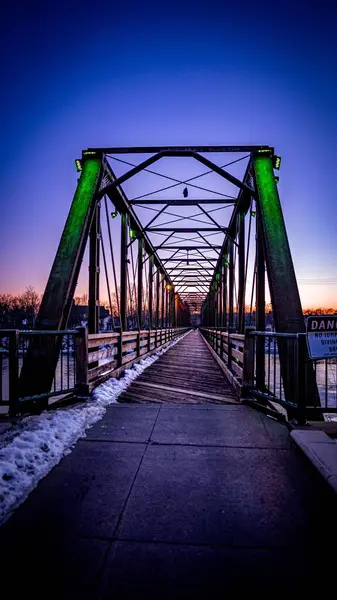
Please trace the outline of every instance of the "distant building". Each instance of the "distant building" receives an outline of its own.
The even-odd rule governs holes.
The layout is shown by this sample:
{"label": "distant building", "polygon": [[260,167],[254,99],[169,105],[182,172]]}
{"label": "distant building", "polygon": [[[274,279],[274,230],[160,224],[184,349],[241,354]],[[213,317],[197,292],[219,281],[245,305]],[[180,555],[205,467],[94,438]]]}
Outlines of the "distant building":
{"label": "distant building", "polygon": [[[71,329],[82,325],[88,322],[88,306],[84,305],[77,305],[73,304],[68,322],[68,328]],[[99,329],[103,331],[104,330],[112,330],[112,324],[108,326],[108,321],[111,320],[109,310],[102,306],[99,306]]]}

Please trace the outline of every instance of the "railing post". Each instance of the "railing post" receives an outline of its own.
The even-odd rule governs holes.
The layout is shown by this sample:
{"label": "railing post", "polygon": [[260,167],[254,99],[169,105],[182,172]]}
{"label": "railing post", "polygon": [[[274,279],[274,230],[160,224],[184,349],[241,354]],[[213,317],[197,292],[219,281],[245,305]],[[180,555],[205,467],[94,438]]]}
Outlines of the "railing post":
{"label": "railing post", "polygon": [[10,333],[9,338],[9,416],[12,417],[16,416],[17,411],[18,393],[19,362],[18,359],[18,351],[19,333],[17,329]]}
{"label": "railing post", "polygon": [[137,335],[137,357],[141,356],[140,355],[140,332],[138,332]]}
{"label": "railing post", "polygon": [[242,388],[241,396],[246,397],[251,389],[254,387],[254,345],[255,341],[253,335],[250,335],[250,332],[255,328],[246,328],[245,332],[244,349],[243,371]]}
{"label": "railing post", "polygon": [[297,409],[296,420],[299,425],[305,424],[306,420],[306,373],[305,362],[307,354],[306,339],[305,334],[297,334],[297,338],[296,341],[297,345],[296,360],[296,393]]}
{"label": "railing post", "polygon": [[148,332],[148,352],[150,352],[151,346],[151,327]]}
{"label": "railing post", "polygon": [[88,368],[88,330],[84,327],[79,327],[75,336],[75,353],[76,375],[76,393],[80,395],[89,395]]}
{"label": "railing post", "polygon": [[232,354],[232,348],[231,333],[235,333],[235,327],[229,327],[228,330],[228,368],[231,372]]}

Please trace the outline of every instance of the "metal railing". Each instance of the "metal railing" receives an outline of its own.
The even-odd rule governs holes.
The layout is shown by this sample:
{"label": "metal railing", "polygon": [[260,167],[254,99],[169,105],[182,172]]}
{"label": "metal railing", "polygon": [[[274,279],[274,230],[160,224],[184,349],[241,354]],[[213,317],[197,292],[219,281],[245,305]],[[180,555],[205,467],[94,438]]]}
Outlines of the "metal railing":
{"label": "metal railing", "polygon": [[[330,359],[310,360],[307,353],[305,334],[247,331],[245,335],[240,335],[222,330],[200,328],[201,332],[222,362],[225,373],[232,386],[241,398],[251,397],[265,404],[269,402],[282,406],[287,410],[289,417],[302,421],[313,418],[321,413],[328,414],[337,413],[337,358]],[[285,388],[284,381],[292,381],[295,385]],[[285,360],[281,361],[279,351],[281,347]],[[316,385],[317,391],[312,389]]]}
{"label": "metal railing", "polygon": [[[75,391],[76,387],[76,338],[80,333],[75,330],[53,331],[0,330],[0,406],[2,414],[6,412],[6,406],[10,416],[15,416],[25,403],[43,400],[52,398],[54,402]],[[56,337],[60,345],[59,356],[51,389],[47,392],[34,395],[24,395],[20,393],[19,382],[22,367],[31,342],[43,339],[55,343]]]}
{"label": "metal railing", "polygon": [[[93,388],[108,377],[117,377],[127,368],[131,366],[141,358],[145,357],[190,329],[189,327],[139,331],[120,333],[88,334],[86,327],[74,330],[52,331],[38,331],[0,330],[0,414],[14,416],[23,412],[29,412],[33,405],[45,408],[64,400],[68,395],[77,396],[89,395]],[[53,382],[50,390],[33,395],[21,392],[20,386],[20,374],[30,346],[33,342],[35,353],[40,351],[41,357],[47,342],[60,347]]]}
{"label": "metal railing", "polygon": [[190,327],[178,327],[165,329],[133,331],[123,332],[122,337],[120,333],[92,334],[87,334],[86,330],[82,330],[81,348],[79,352],[78,372],[77,387],[79,393],[89,394],[95,386],[107,378],[112,376],[117,377],[127,368],[131,366],[141,358],[146,356],[169,343],[178,336],[188,331]]}

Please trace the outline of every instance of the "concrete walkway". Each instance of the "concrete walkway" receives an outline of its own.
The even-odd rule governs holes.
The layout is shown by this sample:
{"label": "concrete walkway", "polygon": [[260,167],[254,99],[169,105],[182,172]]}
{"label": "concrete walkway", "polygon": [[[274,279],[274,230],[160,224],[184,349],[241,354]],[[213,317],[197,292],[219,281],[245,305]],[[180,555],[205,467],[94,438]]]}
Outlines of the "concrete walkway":
{"label": "concrete walkway", "polygon": [[250,588],[251,584],[265,587],[271,584],[289,590],[289,586],[298,581],[303,589],[312,576],[320,581],[320,592],[324,587],[324,579],[333,561],[337,516],[335,497],[329,487],[294,446],[285,427],[247,407],[230,405],[186,405],[115,405],[108,409],[107,415],[43,481],[0,532],[2,574],[11,589],[11,597],[24,593],[35,598],[167,598],[180,591],[185,597],[210,598]]}

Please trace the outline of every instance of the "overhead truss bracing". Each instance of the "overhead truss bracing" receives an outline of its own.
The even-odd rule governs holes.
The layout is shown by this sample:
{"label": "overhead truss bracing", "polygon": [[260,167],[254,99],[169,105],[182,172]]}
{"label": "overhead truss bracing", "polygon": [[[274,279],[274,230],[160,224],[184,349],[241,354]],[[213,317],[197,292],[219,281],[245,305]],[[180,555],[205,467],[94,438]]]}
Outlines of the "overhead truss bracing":
{"label": "overhead truss bracing", "polygon": [[[111,315],[115,317],[114,326],[122,330],[172,326],[185,324],[193,313],[200,316],[202,324],[244,332],[246,325],[252,324],[259,329],[265,329],[265,268],[276,330],[284,332],[304,332],[304,320],[274,172],[280,161],[270,146],[152,146],[146,147],[128,147],[88,148],[76,162],[81,175],[46,288],[36,326],[45,329],[62,329],[66,327],[87,242],[89,249],[89,332],[98,332],[103,272]],[[53,348],[45,348],[45,377],[42,388],[51,384],[59,349],[57,345]],[[25,362],[21,379],[26,389],[34,376],[34,358]],[[165,182],[165,186],[150,187],[155,178]],[[284,372],[285,389],[292,384],[291,377]],[[281,370],[286,363],[280,346]],[[259,361],[265,360],[261,348]]]}

